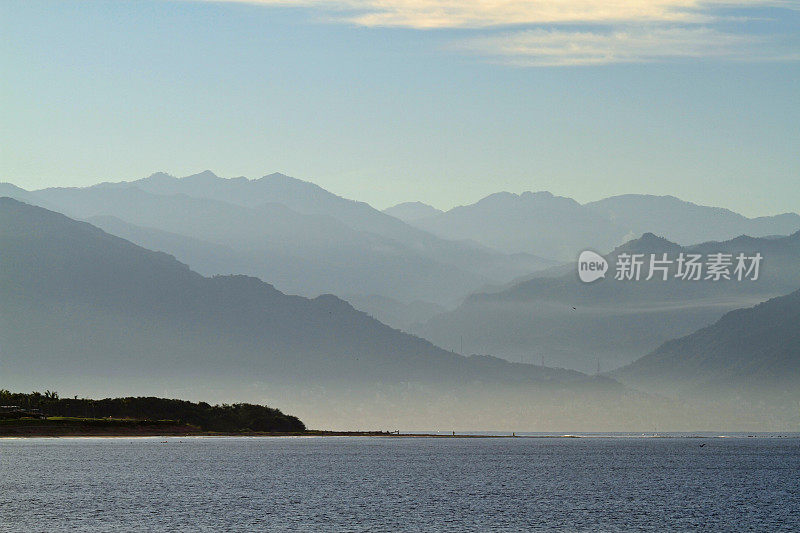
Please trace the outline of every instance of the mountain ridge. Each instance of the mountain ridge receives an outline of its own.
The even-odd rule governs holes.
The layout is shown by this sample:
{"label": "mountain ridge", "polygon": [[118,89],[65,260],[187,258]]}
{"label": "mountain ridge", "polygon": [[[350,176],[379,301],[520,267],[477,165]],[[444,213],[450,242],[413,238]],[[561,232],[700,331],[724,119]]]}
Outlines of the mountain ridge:
{"label": "mountain ridge", "polygon": [[632,385],[667,394],[692,394],[706,396],[723,393],[738,395],[748,393],[762,395],[780,395],[787,390],[796,396],[800,389],[800,289],[787,295],[776,297],[751,307],[730,311],[714,323],[683,337],[667,341],[652,352],[632,363],[609,374]]}
{"label": "mountain ridge", "polygon": [[[605,279],[587,285],[578,279],[576,264],[488,292],[471,294],[460,306],[412,328],[413,332],[442,345],[450,345],[460,337],[473,349],[514,360],[538,361],[542,357],[561,366],[589,372],[600,362],[606,370],[629,363],[654,349],[667,340],[693,332],[700,326],[713,323],[728,311],[752,305],[787,292],[800,285],[800,231],[792,235],[777,239],[740,237],[727,241],[683,247],[651,233],[619,246],[605,256],[610,266]],[[764,258],[757,281],[685,281],[674,278],[675,264],[671,268],[668,281],[652,280],[629,281],[614,280],[615,257],[621,253],[670,253],[673,260],[679,252],[707,254],[719,252],[752,254],[760,251]]]}
{"label": "mountain ridge", "polygon": [[[492,281],[509,279],[551,264],[548,260],[528,255],[506,255],[481,246],[444,240],[412,227],[363,203],[340,197],[314,184],[276,173],[254,180],[243,178],[227,179],[205,172],[179,179],[160,172],[132,182],[105,183],[85,188],[48,188],[30,194],[76,219],[112,215],[136,226],[164,231],[235,248],[239,253],[225,270],[245,272],[269,279],[286,291],[307,295],[324,292],[376,294],[408,301],[431,298],[433,303],[450,305],[472,290]],[[166,251],[187,253],[181,258],[206,273],[225,265],[220,260],[191,262],[204,256],[201,252],[189,253],[189,246],[175,244],[176,248]],[[255,210],[270,211],[269,223],[255,219],[248,224]],[[180,211],[194,224],[178,223],[172,215]],[[223,217],[210,227],[208,218]],[[220,227],[228,228],[225,236],[220,233]],[[242,236],[249,231],[250,237],[242,241]]]}
{"label": "mountain ridge", "polygon": [[[86,223],[8,198],[0,198],[0,369],[5,380],[17,388],[43,383],[62,391],[83,389],[86,394],[131,393],[148,394],[200,390],[208,400],[252,400],[284,406],[319,427],[332,425],[364,428],[368,420],[404,420],[408,423],[440,424],[453,417],[449,405],[461,405],[462,421],[482,419],[493,428],[501,420],[533,420],[528,410],[510,410],[502,406],[531,402],[556,406],[572,395],[572,407],[552,412],[570,420],[596,419],[607,409],[596,403],[602,398],[632,397],[649,404],[653,401],[609,379],[590,377],[575,371],[519,364],[484,355],[464,357],[378,322],[334,295],[322,295],[312,299],[282,294],[273,286],[254,277],[239,275],[203,277],[166,253],[147,250]],[[585,395],[581,409],[576,409],[575,394]]]}

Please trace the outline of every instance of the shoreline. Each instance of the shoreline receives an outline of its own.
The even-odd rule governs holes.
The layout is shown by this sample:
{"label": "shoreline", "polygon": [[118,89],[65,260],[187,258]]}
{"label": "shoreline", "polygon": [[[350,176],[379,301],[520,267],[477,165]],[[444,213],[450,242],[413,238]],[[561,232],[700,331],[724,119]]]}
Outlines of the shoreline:
{"label": "shoreline", "polygon": [[253,431],[223,432],[205,431],[187,426],[153,427],[119,427],[109,428],[62,426],[53,427],[43,426],[21,426],[17,427],[0,427],[0,439],[15,438],[127,438],[182,437],[191,438],[270,437],[361,437],[384,438],[546,438],[580,438],[579,435],[564,434],[522,435],[503,433],[492,434],[470,433],[443,434],[427,433],[404,433],[381,431],[354,431],[310,430],[299,432],[259,432]]}
{"label": "shoreline", "polygon": [[57,417],[39,419],[29,418],[0,420],[0,439],[39,438],[173,438],[292,437],[349,437],[435,439],[575,439],[580,438],[599,439],[663,439],[667,438],[694,439],[747,438],[800,438],[800,433],[789,431],[768,431],[758,432],[736,431],[684,431],[666,432],[646,431],[640,432],[626,431],[614,432],[564,432],[452,431],[441,432],[433,431],[348,431],[307,429],[288,431],[254,431],[249,429],[207,430],[198,426],[173,420],[131,419],[97,419]]}
{"label": "shoreline", "polygon": [[115,439],[122,438],[236,438],[285,438],[354,437],[408,439],[686,439],[799,439],[800,435],[788,433],[748,433],[718,434],[714,435],[686,433],[664,434],[568,434],[553,433],[549,434],[504,434],[458,433],[454,434],[416,433],[400,433],[373,431],[332,431],[313,430],[305,432],[209,432],[205,431],[143,432],[86,431],[56,432],[50,431],[0,432],[0,441],[7,440],[44,438],[50,439],[101,438]]}

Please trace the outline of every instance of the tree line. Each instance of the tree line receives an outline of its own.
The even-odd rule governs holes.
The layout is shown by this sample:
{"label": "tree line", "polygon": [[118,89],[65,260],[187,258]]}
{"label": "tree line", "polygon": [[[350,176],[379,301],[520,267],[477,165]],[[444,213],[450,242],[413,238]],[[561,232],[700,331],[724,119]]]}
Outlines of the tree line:
{"label": "tree line", "polygon": [[193,402],[182,400],[151,397],[137,397],[109,398],[97,400],[84,398],[60,398],[58,393],[52,391],[25,393],[13,393],[7,390],[0,389],[0,406],[17,406],[24,410],[40,410],[43,416],[56,416],[86,418],[126,418],[144,420],[168,420],[196,426],[205,431],[231,432],[240,431],[275,432],[294,432],[303,431],[307,428],[297,417],[285,414],[277,409],[255,404],[243,403],[212,405],[205,402]]}

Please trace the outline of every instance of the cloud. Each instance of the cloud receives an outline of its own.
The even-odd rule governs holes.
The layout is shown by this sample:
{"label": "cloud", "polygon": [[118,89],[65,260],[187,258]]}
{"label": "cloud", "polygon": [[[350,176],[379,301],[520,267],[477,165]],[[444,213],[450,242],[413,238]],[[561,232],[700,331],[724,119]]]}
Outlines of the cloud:
{"label": "cloud", "polygon": [[386,2],[371,2],[371,9],[366,13],[350,18],[355,23],[367,26],[393,26],[419,28],[476,28],[507,25],[588,22],[606,22],[626,20],[653,20],[686,21],[698,19],[701,15],[688,10],[696,3],[690,0],[618,1],[579,0],[509,1],[485,0],[466,1],[397,0]]}
{"label": "cloud", "polygon": [[[776,37],[765,34],[729,33],[720,30],[720,22],[744,22],[752,19],[745,15],[759,13],[756,8],[772,7],[800,11],[800,0],[208,0],[246,3],[270,6],[307,7],[321,14],[330,22],[354,24],[367,27],[395,27],[425,30],[446,29],[471,29],[474,36],[452,44],[449,48],[491,58],[506,64],[520,66],[537,66],[596,65],[661,61],[678,58],[712,58],[729,61],[798,60],[797,45],[781,45]],[[723,9],[737,9],[737,16],[723,15]]]}
{"label": "cloud", "polygon": [[485,56],[497,58],[505,63],[520,66],[570,66],[649,62],[683,58],[707,58],[734,61],[773,60],[797,60],[799,55],[776,48],[767,37],[724,33],[709,27],[638,27],[605,31],[554,31],[535,29],[469,39],[454,44],[452,48]]}
{"label": "cloud", "polygon": [[707,10],[718,7],[797,6],[797,0],[536,0],[222,0],[276,6],[300,6],[320,8],[332,12],[334,19],[371,27],[401,27],[421,29],[450,28],[485,28],[501,26],[577,23],[658,22],[702,23],[710,20]]}

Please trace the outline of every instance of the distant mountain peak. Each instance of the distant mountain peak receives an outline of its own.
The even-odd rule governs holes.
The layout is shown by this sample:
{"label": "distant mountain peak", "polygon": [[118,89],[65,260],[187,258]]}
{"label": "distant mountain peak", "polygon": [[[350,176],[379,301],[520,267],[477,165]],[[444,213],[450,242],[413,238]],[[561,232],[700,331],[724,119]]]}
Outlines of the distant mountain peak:
{"label": "distant mountain peak", "polygon": [[166,181],[173,181],[178,179],[176,177],[167,173],[158,171],[154,173],[143,179],[138,181],[147,181],[151,182]]}
{"label": "distant mountain peak", "polygon": [[577,207],[581,206],[578,202],[571,198],[558,196],[548,191],[524,191],[519,194],[505,191],[488,195],[477,202],[473,205],[479,206],[504,205],[517,205],[521,207],[533,203],[566,203],[573,204]]}
{"label": "distant mountain peak", "polygon": [[640,240],[646,242],[656,242],[669,241],[663,237],[658,236],[651,232],[645,232],[640,238]]}
{"label": "distant mountain peak", "polygon": [[[597,202],[619,199],[636,199],[661,200],[676,201],[682,203],[690,203],[692,202],[685,201],[672,195],[639,194],[637,193],[629,193],[610,196],[598,201]],[[597,203],[595,202],[588,202],[591,203]]]}
{"label": "distant mountain peak", "polygon": [[386,209],[382,212],[406,222],[418,220],[435,216],[441,214],[442,211],[428,204],[418,201],[413,201],[409,202],[403,202]]}
{"label": "distant mountain peak", "polygon": [[625,253],[629,252],[644,253],[667,252],[682,249],[680,245],[665,238],[657,235],[651,232],[645,232],[641,237],[629,241],[621,245],[614,250],[611,254]]}
{"label": "distant mountain peak", "polygon": [[338,196],[312,182],[292,177],[279,172],[274,172],[252,181],[265,185],[277,186],[289,191],[291,187],[299,190],[323,192],[334,196]]}
{"label": "distant mountain peak", "polygon": [[264,179],[285,179],[296,180],[296,179],[280,172],[274,172],[263,176]]}
{"label": "distant mountain peak", "polygon": [[409,202],[405,202],[398,204],[394,207],[401,206],[405,206],[424,207],[429,207],[427,208],[437,209],[432,206],[419,201],[413,201]]}
{"label": "distant mountain peak", "polygon": [[137,180],[131,183],[137,183],[153,185],[175,184],[181,182],[187,183],[196,182],[210,182],[222,179],[210,170],[205,170],[201,172],[179,178],[166,172],[156,172],[143,179]]}
{"label": "distant mountain peak", "polygon": [[184,177],[183,180],[194,181],[211,181],[215,180],[222,179],[210,170],[204,170],[202,172]]}
{"label": "distant mountain peak", "polygon": [[265,175],[257,181],[268,181],[284,183],[296,183],[313,184],[310,182],[295,178],[279,172],[275,172]]}
{"label": "distant mountain peak", "polygon": [[529,191],[525,191],[519,196],[522,198],[537,198],[546,199],[556,197],[551,192],[547,191],[535,191],[537,192]]}
{"label": "distant mountain peak", "polygon": [[499,202],[512,201],[519,198],[519,195],[508,191],[503,191],[499,192],[490,194],[476,202],[475,205],[495,203]]}

